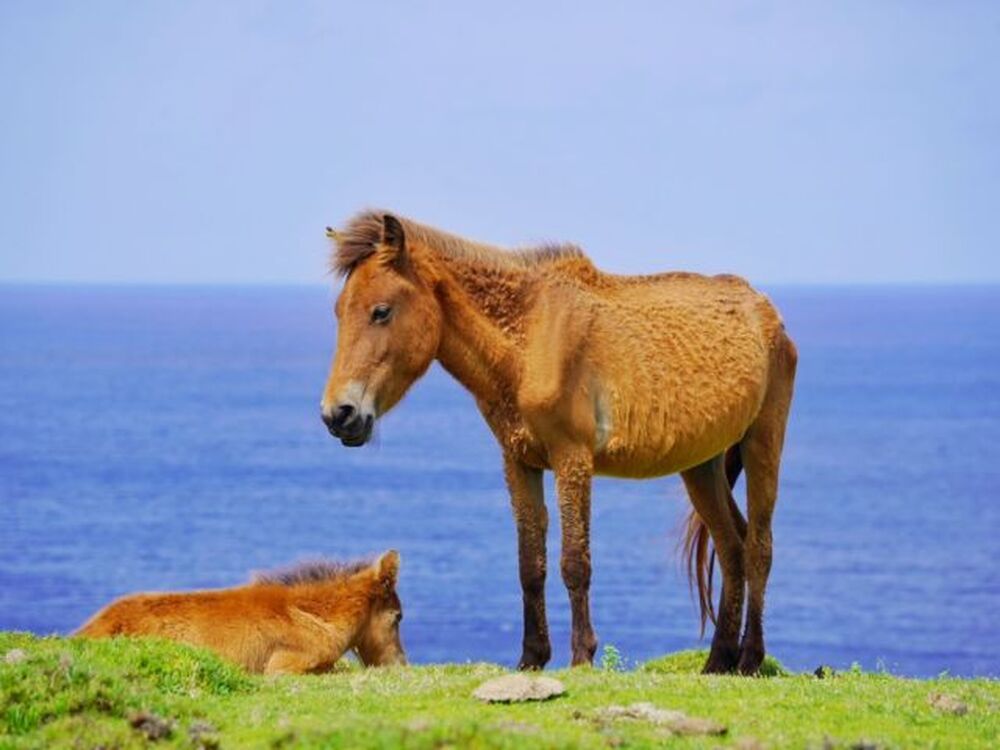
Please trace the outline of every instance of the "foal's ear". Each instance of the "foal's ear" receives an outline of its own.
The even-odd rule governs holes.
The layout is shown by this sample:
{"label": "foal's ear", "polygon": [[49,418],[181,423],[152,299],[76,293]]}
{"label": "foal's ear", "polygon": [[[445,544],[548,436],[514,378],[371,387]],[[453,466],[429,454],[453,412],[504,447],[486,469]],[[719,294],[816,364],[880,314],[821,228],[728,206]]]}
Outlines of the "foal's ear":
{"label": "foal's ear", "polygon": [[383,222],[380,253],[384,261],[400,271],[406,270],[407,262],[407,252],[405,232],[402,225],[396,217],[390,214],[384,214],[382,218]]}
{"label": "foal's ear", "polygon": [[400,562],[400,558],[399,553],[395,550],[390,550],[380,556],[374,565],[379,581],[388,588],[393,588],[396,584]]}

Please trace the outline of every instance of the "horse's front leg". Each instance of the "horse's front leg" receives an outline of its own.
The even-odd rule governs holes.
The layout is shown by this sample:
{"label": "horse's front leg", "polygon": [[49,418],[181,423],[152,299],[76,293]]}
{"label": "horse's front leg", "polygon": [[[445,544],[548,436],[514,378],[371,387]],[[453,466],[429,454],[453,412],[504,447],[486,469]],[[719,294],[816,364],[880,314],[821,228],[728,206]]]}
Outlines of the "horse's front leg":
{"label": "horse's front leg", "polygon": [[546,551],[546,538],[548,523],[548,516],[544,501],[542,471],[525,465],[512,457],[505,457],[505,474],[511,497],[513,511],[517,527],[519,570],[523,600],[524,624],[522,654],[517,667],[522,670],[542,669],[551,658],[551,647],[545,609]]}
{"label": "horse's front leg", "polygon": [[573,666],[591,664],[597,647],[597,639],[591,624],[589,605],[589,592],[591,577],[590,532],[590,500],[593,469],[593,458],[589,452],[580,451],[561,456],[554,462],[562,535],[561,571],[570,599],[572,622],[571,649]]}

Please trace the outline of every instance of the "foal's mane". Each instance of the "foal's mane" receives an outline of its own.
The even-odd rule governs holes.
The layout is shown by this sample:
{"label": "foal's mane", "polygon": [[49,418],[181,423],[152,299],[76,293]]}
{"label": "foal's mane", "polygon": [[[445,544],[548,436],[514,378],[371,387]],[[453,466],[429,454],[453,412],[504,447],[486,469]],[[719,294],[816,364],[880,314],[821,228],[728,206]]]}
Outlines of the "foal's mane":
{"label": "foal's mane", "polygon": [[[448,258],[503,268],[527,268],[560,258],[580,258],[585,257],[581,249],[573,244],[544,244],[537,247],[512,250],[470,240],[391,214],[403,227],[408,242],[416,242]],[[382,238],[384,212],[369,210],[355,215],[342,231],[335,233],[337,238],[336,248],[331,258],[331,269],[340,276],[347,276],[360,262],[373,255]]]}
{"label": "foal's mane", "polygon": [[254,573],[252,581],[255,584],[269,584],[290,587],[318,583],[333,582],[351,577],[372,565],[371,561],[358,561],[346,563],[342,563],[323,560],[318,560],[300,563],[284,568]]}

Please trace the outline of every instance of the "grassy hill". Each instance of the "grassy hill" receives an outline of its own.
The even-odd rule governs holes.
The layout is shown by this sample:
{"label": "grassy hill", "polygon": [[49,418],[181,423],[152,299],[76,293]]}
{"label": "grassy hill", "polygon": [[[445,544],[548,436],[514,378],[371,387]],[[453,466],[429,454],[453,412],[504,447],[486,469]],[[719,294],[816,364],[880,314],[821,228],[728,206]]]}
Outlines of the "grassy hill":
{"label": "grassy hill", "polygon": [[[269,747],[346,748],[684,747],[794,748],[869,747],[987,748],[1000,746],[1000,681],[944,678],[922,681],[856,671],[824,677],[785,674],[777,663],[769,664],[770,678],[707,677],[696,674],[704,655],[688,651],[656,660],[629,672],[612,669],[559,670],[546,673],[563,681],[568,693],[545,703],[490,705],[475,701],[470,694],[479,683],[506,672],[496,665],[466,664],[367,670],[352,666],[324,676],[268,678],[248,675],[202,651],[158,641],[81,641],[0,632],[0,748]],[[720,722],[728,728],[724,736],[675,736],[661,726],[639,719],[609,718],[604,710],[611,705],[627,706],[641,701]]]}

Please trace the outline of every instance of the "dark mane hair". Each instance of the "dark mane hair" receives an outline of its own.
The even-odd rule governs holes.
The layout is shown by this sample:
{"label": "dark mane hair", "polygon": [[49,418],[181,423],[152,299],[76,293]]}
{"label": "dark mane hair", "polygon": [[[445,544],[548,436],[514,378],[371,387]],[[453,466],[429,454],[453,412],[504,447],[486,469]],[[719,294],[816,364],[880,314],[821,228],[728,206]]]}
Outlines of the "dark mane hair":
{"label": "dark mane hair", "polygon": [[341,579],[348,578],[371,566],[372,562],[367,560],[345,563],[341,563],[324,560],[317,560],[304,562],[270,571],[263,571],[255,572],[252,578],[253,584],[267,584],[287,586],[292,586],[316,583],[331,582]]}
{"label": "dark mane hair", "polygon": [[[545,244],[537,247],[518,250],[506,250],[495,246],[466,239],[389,213],[403,226],[408,241],[414,241],[448,257],[504,267],[528,267],[551,260],[567,257],[585,257],[581,249],[573,244]],[[336,248],[331,257],[330,265],[333,272],[341,276],[347,276],[359,263],[372,255],[382,240],[383,218],[387,212],[368,210],[355,215],[342,231],[328,230],[328,235],[336,240]]]}

